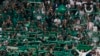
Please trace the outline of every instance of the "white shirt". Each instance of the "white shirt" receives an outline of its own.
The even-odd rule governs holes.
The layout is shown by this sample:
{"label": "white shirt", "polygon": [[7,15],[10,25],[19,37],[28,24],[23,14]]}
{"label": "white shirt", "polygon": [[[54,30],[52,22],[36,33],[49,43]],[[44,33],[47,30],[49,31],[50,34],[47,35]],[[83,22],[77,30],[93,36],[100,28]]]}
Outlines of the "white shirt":
{"label": "white shirt", "polygon": [[4,45],[7,45],[8,43],[7,39],[6,41],[3,42]]}
{"label": "white shirt", "polygon": [[49,5],[50,3],[50,1],[46,1],[48,2]]}
{"label": "white shirt", "polygon": [[77,5],[81,6],[83,4],[80,2],[76,2],[76,6]]}
{"label": "white shirt", "polygon": [[37,15],[37,20],[41,20],[42,17],[39,15],[38,17]]}
{"label": "white shirt", "polygon": [[16,49],[17,51],[18,47],[11,46],[7,46],[7,49],[11,49],[15,50]]}
{"label": "white shirt", "polygon": [[75,13],[76,16],[79,12],[80,18],[80,20],[83,15],[84,17],[85,12],[82,10],[80,10]]}
{"label": "white shirt", "polygon": [[83,10],[80,10],[79,13],[82,17],[85,13]]}
{"label": "white shirt", "polygon": [[94,32],[97,32],[98,30],[97,26],[94,26],[93,29]]}
{"label": "white shirt", "polygon": [[79,52],[79,56],[86,56],[88,54],[84,52],[85,53]]}
{"label": "white shirt", "polygon": [[98,21],[96,20],[100,21],[100,16],[95,16],[95,20]]}
{"label": "white shirt", "polygon": [[80,52],[80,51],[76,49],[76,50],[79,54],[79,56],[85,56],[90,52],[92,51],[90,50],[86,52]]}
{"label": "white shirt", "polygon": [[66,4],[66,7],[69,8],[72,6],[70,4]]}
{"label": "white shirt", "polygon": [[97,47],[96,52],[99,52],[100,55],[100,47]]}
{"label": "white shirt", "polygon": [[74,1],[72,0],[70,0],[70,4],[73,5],[74,5]]}
{"label": "white shirt", "polygon": [[61,20],[57,18],[55,19],[54,20],[55,25],[57,25],[61,24]]}
{"label": "white shirt", "polygon": [[88,29],[91,30],[93,29],[94,23],[92,22],[88,22]]}
{"label": "white shirt", "polygon": [[0,31],[2,31],[2,28],[0,28]]}

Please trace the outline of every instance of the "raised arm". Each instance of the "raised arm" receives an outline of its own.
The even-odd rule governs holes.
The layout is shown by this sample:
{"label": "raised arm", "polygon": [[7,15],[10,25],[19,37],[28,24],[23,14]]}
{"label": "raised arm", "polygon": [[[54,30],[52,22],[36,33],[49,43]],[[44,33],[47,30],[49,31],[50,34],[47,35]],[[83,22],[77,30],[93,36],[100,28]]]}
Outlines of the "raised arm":
{"label": "raised arm", "polygon": [[79,54],[80,52],[76,47],[75,49]]}
{"label": "raised arm", "polygon": [[93,50],[90,50],[85,53],[87,54]]}
{"label": "raised arm", "polygon": [[92,50],[96,48],[96,47],[95,45],[92,49],[86,52],[87,54],[92,51]]}
{"label": "raised arm", "polygon": [[73,49],[77,51],[79,54],[80,52],[73,44],[72,49]]}

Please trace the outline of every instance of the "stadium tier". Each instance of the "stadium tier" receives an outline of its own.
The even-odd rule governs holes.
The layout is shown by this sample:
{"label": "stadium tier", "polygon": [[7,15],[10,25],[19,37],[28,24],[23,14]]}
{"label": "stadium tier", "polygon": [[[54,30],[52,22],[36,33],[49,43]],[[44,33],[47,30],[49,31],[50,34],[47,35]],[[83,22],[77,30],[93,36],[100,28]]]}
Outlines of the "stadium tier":
{"label": "stadium tier", "polygon": [[98,0],[4,0],[0,5],[0,56],[100,56],[100,1]]}

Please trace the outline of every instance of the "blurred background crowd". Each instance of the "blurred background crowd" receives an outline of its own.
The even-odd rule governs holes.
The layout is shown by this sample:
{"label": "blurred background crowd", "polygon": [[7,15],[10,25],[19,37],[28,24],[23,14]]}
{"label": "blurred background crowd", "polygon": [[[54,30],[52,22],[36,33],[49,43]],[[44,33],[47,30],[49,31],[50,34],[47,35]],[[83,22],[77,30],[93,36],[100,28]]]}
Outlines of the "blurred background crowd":
{"label": "blurred background crowd", "polygon": [[93,46],[98,46],[89,53],[88,52],[87,56],[100,56],[100,0],[4,0],[0,5],[0,56],[78,56],[78,53],[74,50],[74,46],[75,47],[80,50],[84,50],[87,51],[91,49],[92,49]]}

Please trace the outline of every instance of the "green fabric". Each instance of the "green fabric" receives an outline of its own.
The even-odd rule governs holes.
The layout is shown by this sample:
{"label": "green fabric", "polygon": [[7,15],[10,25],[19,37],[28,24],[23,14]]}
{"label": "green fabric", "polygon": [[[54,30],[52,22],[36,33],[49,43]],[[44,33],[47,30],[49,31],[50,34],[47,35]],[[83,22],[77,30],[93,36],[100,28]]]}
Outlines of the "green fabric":
{"label": "green fabric", "polygon": [[30,22],[28,22],[24,25],[27,27],[31,26],[30,25]]}
{"label": "green fabric", "polygon": [[13,10],[12,16],[14,17],[18,16],[17,12],[15,11],[17,10]]}
{"label": "green fabric", "polygon": [[87,50],[87,51],[93,48],[94,47],[82,44],[79,44],[77,47],[77,49],[82,50]]}
{"label": "green fabric", "polygon": [[78,32],[74,30],[73,32],[72,30],[70,34],[73,36],[77,36]]}
{"label": "green fabric", "polygon": [[2,15],[4,20],[6,20],[8,15],[6,14],[8,13],[3,13]]}
{"label": "green fabric", "polygon": [[12,21],[12,22],[15,27],[18,21],[17,18],[13,18]]}
{"label": "green fabric", "polygon": [[73,36],[77,36],[78,32],[78,31],[70,29],[71,28],[66,28],[67,35],[68,34],[69,34]]}
{"label": "green fabric", "polygon": [[19,51],[19,52],[23,52],[27,50],[27,47],[25,46],[20,46],[18,47]]}
{"label": "green fabric", "polygon": [[67,34],[70,34],[71,33],[71,29],[67,28],[66,29]]}
{"label": "green fabric", "polygon": [[1,46],[0,48],[0,52],[2,50],[6,50],[6,46]]}
{"label": "green fabric", "polygon": [[54,51],[54,56],[63,56],[64,54],[64,52],[62,51]]}
{"label": "green fabric", "polygon": [[54,51],[53,55],[54,53],[54,56],[73,56],[70,52],[58,51]]}
{"label": "green fabric", "polygon": [[65,13],[66,9],[67,8],[63,5],[60,5],[57,10],[57,12],[64,13]]}

